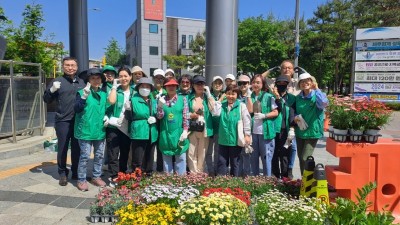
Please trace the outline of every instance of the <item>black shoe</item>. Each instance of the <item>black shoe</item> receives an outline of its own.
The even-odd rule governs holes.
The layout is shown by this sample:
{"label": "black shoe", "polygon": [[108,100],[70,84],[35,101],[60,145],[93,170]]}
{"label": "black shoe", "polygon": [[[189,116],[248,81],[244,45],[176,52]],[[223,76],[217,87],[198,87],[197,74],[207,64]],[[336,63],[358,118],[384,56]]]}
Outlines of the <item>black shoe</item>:
{"label": "black shoe", "polygon": [[59,181],[59,185],[62,186],[66,186],[68,184],[67,180],[67,176],[63,175],[61,177],[60,175]]}
{"label": "black shoe", "polygon": [[288,168],[288,173],[287,177],[292,180],[293,179],[292,168]]}

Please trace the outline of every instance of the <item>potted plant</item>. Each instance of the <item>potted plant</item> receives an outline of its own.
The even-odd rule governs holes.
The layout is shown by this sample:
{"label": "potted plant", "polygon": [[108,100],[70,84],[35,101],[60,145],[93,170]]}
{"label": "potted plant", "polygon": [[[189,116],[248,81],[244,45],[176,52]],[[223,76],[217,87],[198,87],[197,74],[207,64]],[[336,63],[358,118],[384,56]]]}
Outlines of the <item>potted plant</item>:
{"label": "potted plant", "polygon": [[339,98],[338,96],[334,96],[330,101],[331,101],[329,106],[327,107],[327,111],[330,117],[331,123],[333,127],[334,131],[333,130],[335,140],[341,142],[345,142],[347,139],[348,130],[350,127],[350,119],[349,114],[352,103],[352,101],[350,97]]}
{"label": "potted plant", "polygon": [[100,218],[100,210],[99,206],[95,204],[91,204],[90,209],[89,207],[90,213],[90,219],[92,223],[94,223],[99,222]]}

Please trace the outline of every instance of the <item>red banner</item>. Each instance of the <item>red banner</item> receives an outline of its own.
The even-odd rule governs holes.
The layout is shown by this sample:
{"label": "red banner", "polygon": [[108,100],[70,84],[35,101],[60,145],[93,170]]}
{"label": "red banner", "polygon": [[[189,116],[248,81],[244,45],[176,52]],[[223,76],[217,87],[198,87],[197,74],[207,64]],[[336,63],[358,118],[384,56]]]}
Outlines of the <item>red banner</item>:
{"label": "red banner", "polygon": [[164,15],[164,0],[144,0],[144,19],[147,20],[152,20],[163,21]]}

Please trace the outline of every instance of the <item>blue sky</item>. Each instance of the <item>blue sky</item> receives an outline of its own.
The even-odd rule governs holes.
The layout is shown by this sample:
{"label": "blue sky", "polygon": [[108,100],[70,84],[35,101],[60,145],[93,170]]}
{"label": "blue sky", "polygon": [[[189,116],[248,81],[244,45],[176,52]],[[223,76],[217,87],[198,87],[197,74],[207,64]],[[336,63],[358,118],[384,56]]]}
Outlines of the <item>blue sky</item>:
{"label": "blue sky", "polygon": [[[103,56],[106,46],[113,36],[118,41],[120,46],[124,48],[125,44],[125,32],[136,18],[136,0],[88,0],[89,50],[89,55],[91,59],[99,59]],[[22,20],[22,13],[26,4],[30,4],[34,2],[43,6],[44,18],[45,36],[51,33],[55,35],[54,40],[63,42],[67,51],[69,50],[68,17],[68,0],[1,0],[0,5],[4,10],[7,18],[13,21],[14,25],[18,26]],[[295,0],[239,0],[239,19],[249,18],[248,17],[273,14],[276,18],[283,19],[293,19],[295,10]],[[206,0],[167,0],[167,16],[205,19],[206,15]],[[316,7],[328,1],[326,0],[300,0],[300,15],[306,18],[312,17]]]}

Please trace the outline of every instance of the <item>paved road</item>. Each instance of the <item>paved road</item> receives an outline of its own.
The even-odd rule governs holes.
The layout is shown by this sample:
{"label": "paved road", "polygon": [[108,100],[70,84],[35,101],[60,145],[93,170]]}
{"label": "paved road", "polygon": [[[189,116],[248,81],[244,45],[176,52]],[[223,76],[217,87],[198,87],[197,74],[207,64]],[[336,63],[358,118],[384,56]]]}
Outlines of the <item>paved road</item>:
{"label": "paved road", "polygon": [[[90,184],[88,192],[82,192],[77,190],[75,180],[64,187],[58,185],[58,177],[56,163],[56,154],[41,151],[34,154],[10,159],[0,160],[0,224],[90,224],[88,216],[90,214],[88,209],[99,189]],[[326,137],[318,142],[314,155],[316,162],[325,164],[334,165],[338,164],[338,159],[326,152],[325,148],[326,142]],[[396,113],[393,120],[382,132],[383,136],[389,138],[400,138],[400,113]],[[300,178],[299,167],[296,159],[294,171],[295,177]]]}

